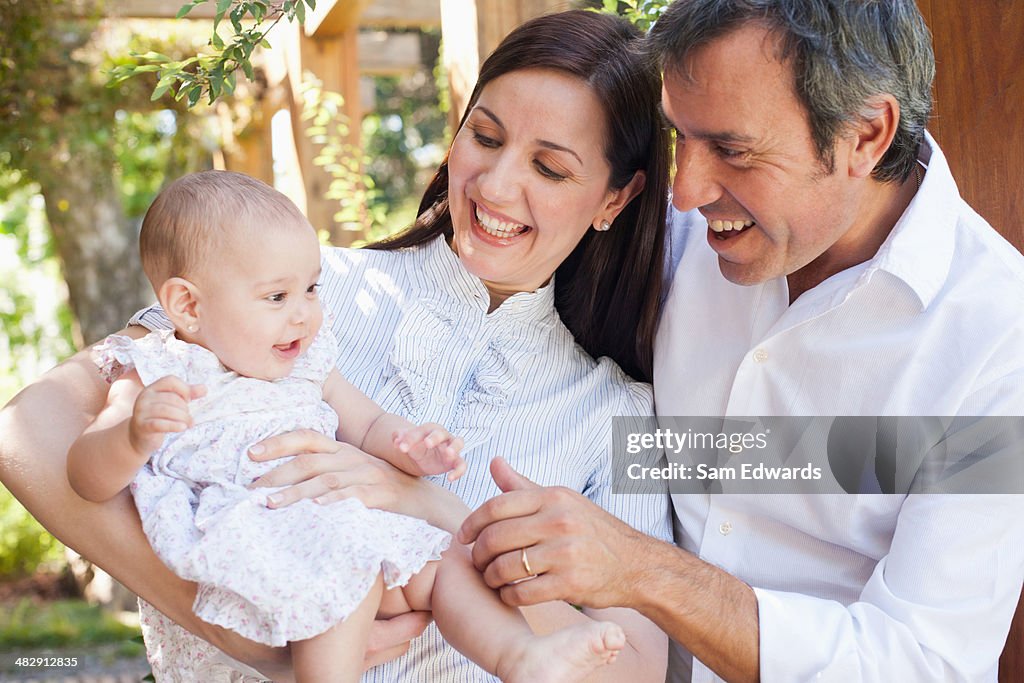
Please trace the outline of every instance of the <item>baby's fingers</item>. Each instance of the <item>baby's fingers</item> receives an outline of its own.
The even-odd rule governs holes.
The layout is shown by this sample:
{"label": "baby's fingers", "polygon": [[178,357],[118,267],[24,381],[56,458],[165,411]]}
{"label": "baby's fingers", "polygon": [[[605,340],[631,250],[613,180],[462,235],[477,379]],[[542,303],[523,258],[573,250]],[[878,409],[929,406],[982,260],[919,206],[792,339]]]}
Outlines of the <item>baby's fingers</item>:
{"label": "baby's fingers", "polygon": [[176,395],[186,402],[202,397],[206,394],[206,387],[203,385],[189,385],[182,380],[172,375],[168,375],[150,384],[145,391],[150,394],[163,393]]}
{"label": "baby's fingers", "polygon": [[[399,450],[405,453],[413,453],[422,454],[423,450],[428,449],[447,440],[449,435],[445,429],[436,423],[427,423],[396,433],[395,438],[395,443]],[[436,437],[438,433],[443,434],[441,438]]]}
{"label": "baby's fingers", "polygon": [[454,465],[447,477],[448,481],[454,481],[461,477],[467,471],[467,465],[466,461],[449,447],[448,446],[446,455],[451,458]]}
{"label": "baby's fingers", "polygon": [[192,426],[191,419],[185,421],[178,419],[156,418],[152,418],[143,421],[142,426],[146,432],[157,434],[164,433],[174,433],[186,431]]}

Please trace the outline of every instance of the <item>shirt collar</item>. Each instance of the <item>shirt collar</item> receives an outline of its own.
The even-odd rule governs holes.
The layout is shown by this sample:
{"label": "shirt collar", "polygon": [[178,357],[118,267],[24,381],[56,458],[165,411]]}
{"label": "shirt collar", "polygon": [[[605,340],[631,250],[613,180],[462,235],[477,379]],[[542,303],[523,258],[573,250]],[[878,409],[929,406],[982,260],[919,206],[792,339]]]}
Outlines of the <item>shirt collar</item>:
{"label": "shirt collar", "polygon": [[929,306],[946,281],[953,258],[956,222],[960,213],[958,206],[960,195],[945,158],[934,139],[926,132],[918,154],[918,161],[926,171],[922,183],[915,196],[860,278],[858,283],[865,283],[877,271],[887,272],[907,284],[918,298],[923,311]]}
{"label": "shirt collar", "polygon": [[467,271],[461,261],[442,235],[430,242],[420,246],[422,261],[422,275],[426,279],[424,291],[445,293],[460,304],[473,307],[495,320],[512,319],[521,322],[535,321],[548,323],[552,315],[556,315],[554,305],[554,276],[548,283],[534,292],[519,292],[505,300],[496,310],[487,315],[490,298],[489,293],[481,280]]}

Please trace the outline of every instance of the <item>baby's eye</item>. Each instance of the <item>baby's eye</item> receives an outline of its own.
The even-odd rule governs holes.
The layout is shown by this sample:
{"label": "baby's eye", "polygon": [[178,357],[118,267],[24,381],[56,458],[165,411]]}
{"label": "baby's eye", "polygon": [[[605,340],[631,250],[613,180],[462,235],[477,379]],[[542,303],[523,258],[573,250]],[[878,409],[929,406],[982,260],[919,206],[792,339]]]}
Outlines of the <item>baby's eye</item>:
{"label": "baby's eye", "polygon": [[315,283],[310,285],[306,292],[308,294],[314,294],[320,289],[321,285],[320,283]]}
{"label": "baby's eye", "polygon": [[279,292],[266,297],[267,300],[274,303],[281,303],[285,301],[287,297],[287,294],[283,292]]}

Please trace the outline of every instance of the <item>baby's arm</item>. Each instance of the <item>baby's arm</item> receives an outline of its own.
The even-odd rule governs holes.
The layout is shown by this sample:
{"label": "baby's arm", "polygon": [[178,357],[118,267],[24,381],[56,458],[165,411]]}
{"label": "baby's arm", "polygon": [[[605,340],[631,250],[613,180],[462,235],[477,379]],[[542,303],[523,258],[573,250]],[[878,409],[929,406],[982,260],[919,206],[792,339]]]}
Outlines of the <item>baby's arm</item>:
{"label": "baby's arm", "polygon": [[388,413],[333,369],[324,386],[324,398],[339,415],[339,426],[337,438],[357,446],[363,451],[385,460],[399,469],[416,476],[449,472],[448,480],[455,480],[465,472],[466,464],[459,454],[463,445],[462,438],[454,437],[441,425],[430,423],[418,426],[397,415]]}
{"label": "baby's arm", "polygon": [[68,454],[67,469],[69,484],[82,497],[95,503],[111,499],[128,485],[153,452],[158,449],[167,433],[184,431],[192,425],[187,402],[206,393],[202,387],[188,385],[173,376],[165,377],[144,388],[134,369],[112,383],[105,407],[73,444]]}

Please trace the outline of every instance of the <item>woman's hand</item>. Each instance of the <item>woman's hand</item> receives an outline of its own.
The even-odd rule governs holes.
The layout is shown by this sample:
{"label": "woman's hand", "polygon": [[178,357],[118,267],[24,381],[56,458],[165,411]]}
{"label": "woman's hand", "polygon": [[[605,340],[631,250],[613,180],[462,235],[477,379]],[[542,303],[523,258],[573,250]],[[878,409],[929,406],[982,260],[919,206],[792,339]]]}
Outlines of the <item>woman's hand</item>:
{"label": "woman's hand", "polygon": [[253,487],[286,487],[267,498],[271,507],[282,507],[306,498],[324,504],[355,497],[371,508],[385,510],[423,519],[436,526],[454,532],[468,513],[468,509],[454,494],[427,481],[404,473],[388,463],[365,453],[352,445],[340,442],[313,430],[301,430],[272,437],[252,446],[250,456],[254,461],[263,462],[294,455],[292,460],[279,466],[253,482]]}

